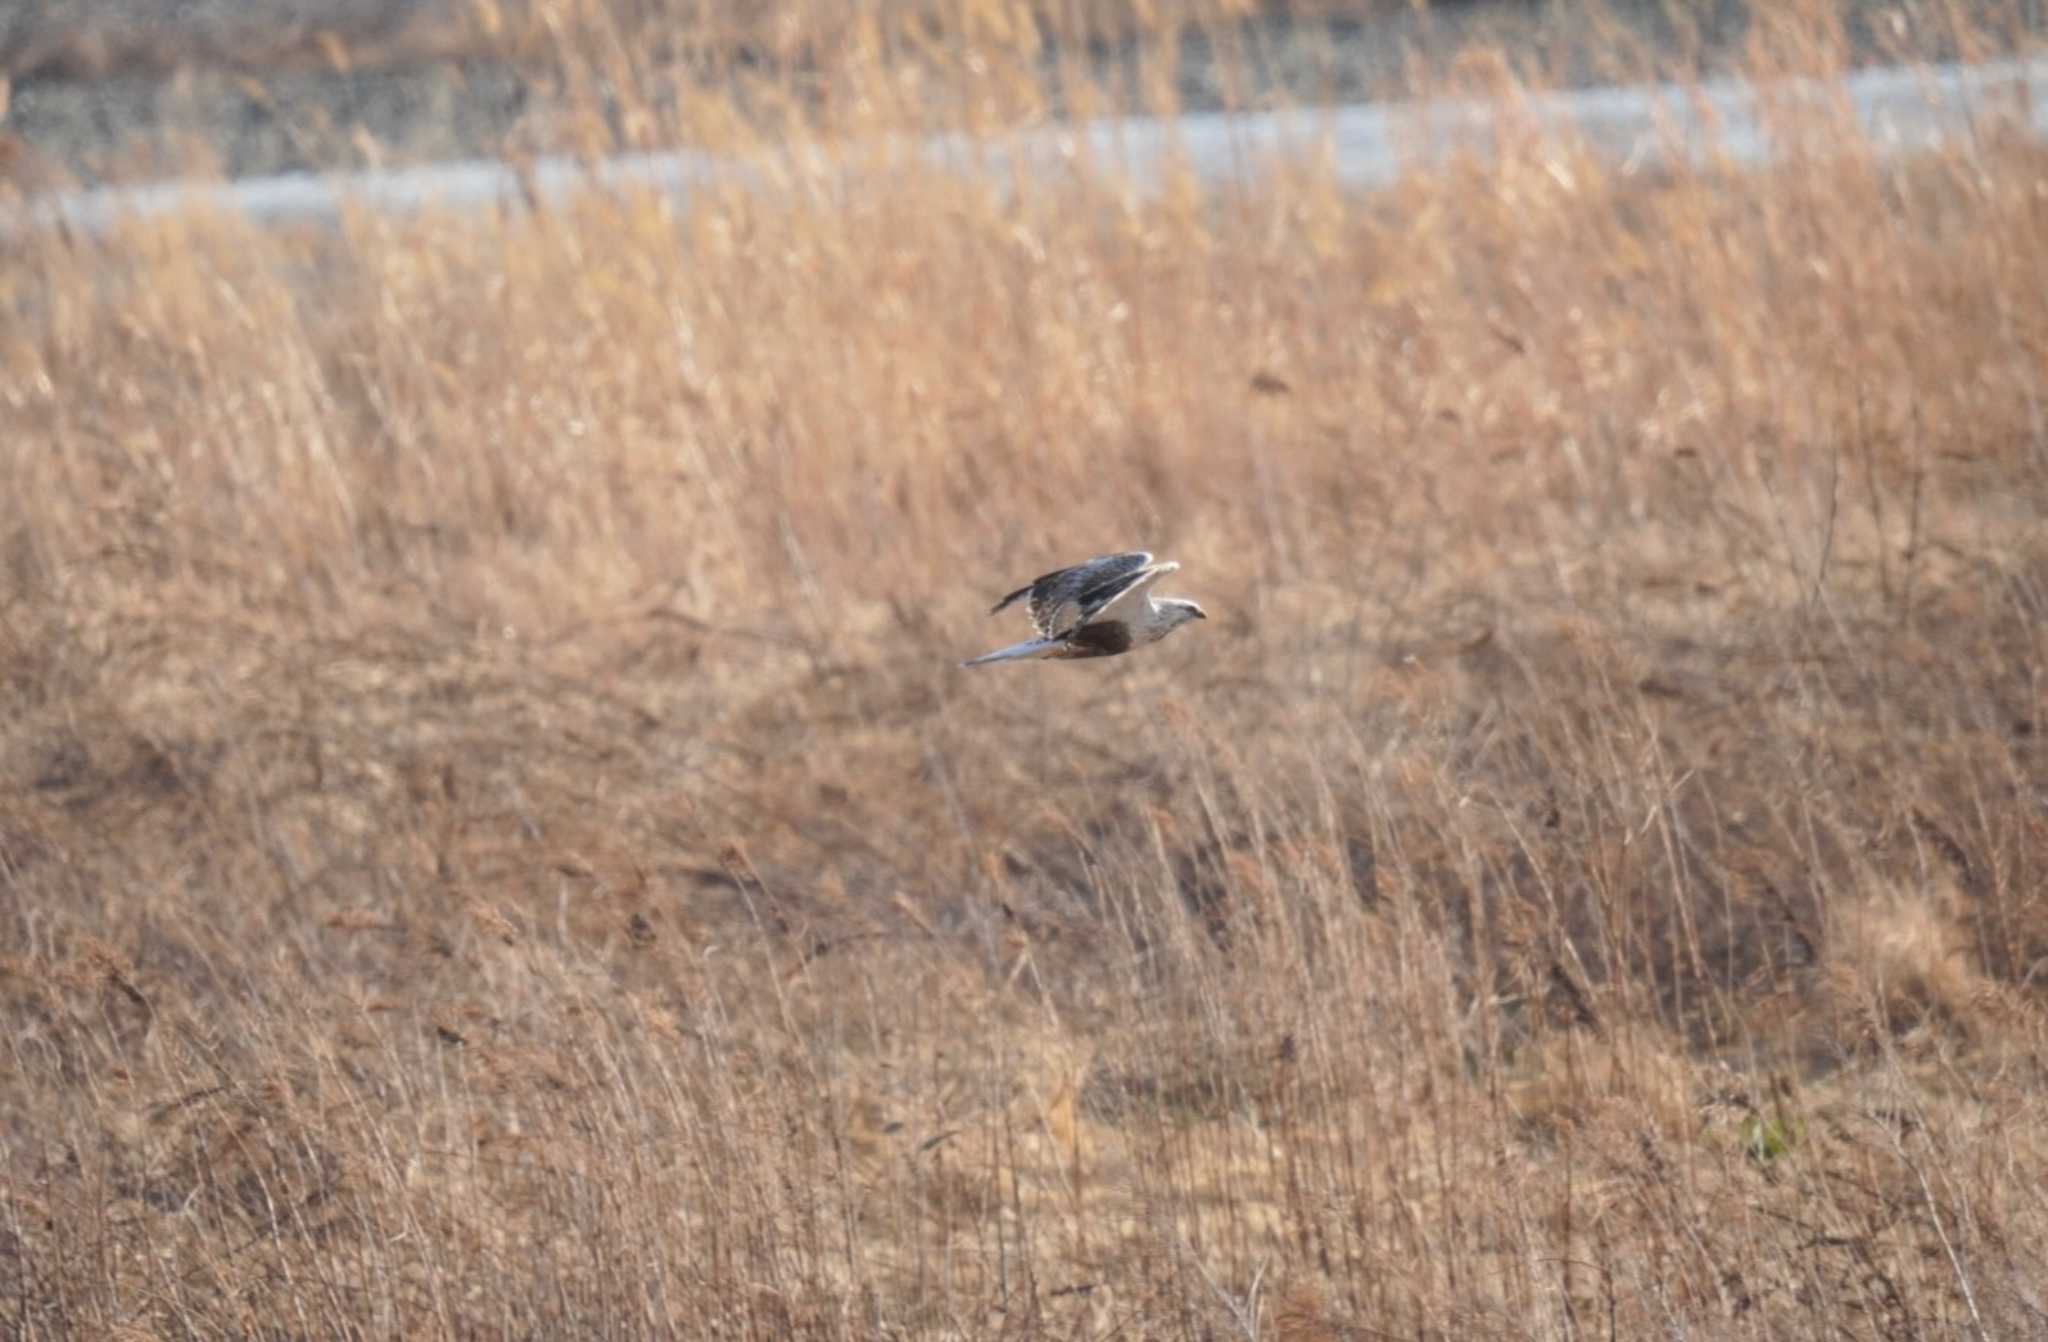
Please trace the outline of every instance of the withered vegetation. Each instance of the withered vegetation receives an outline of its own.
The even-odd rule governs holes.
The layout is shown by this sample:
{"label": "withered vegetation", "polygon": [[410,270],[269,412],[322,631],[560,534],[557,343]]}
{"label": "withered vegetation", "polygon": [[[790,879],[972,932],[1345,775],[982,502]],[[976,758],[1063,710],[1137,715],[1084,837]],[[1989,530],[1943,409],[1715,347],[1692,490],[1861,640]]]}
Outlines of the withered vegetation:
{"label": "withered vegetation", "polygon": [[[0,1326],[13,1337],[2016,1337],[2048,1329],[2048,1130],[2041,977],[2048,964],[2048,423],[2048,153],[1990,127],[1970,146],[1901,160],[1807,114],[1776,169],[1637,172],[1534,135],[1358,198],[1310,163],[1146,195],[1089,168],[1003,190],[916,166],[668,201],[601,197],[543,216],[370,218],[304,236],[193,214],[130,226],[106,241],[16,236],[0,259],[0,478]],[[1212,618],[1140,657],[962,674],[957,659],[1020,635],[986,603],[1052,563],[1137,544],[1173,557]],[[990,40],[985,79],[893,47],[860,67],[879,128],[949,78],[962,98],[1040,66]],[[1757,68],[1828,73],[1840,27],[1813,5],[1752,34]],[[732,143],[823,133],[808,113],[751,121],[685,108]],[[1455,77],[1509,106],[1539,73],[1475,51]]]}

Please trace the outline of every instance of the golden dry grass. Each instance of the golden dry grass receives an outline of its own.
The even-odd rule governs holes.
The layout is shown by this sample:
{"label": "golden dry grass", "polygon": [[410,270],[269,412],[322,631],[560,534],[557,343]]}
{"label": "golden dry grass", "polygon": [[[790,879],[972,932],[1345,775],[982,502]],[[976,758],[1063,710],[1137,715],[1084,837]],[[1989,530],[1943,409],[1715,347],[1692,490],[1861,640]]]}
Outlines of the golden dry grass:
{"label": "golden dry grass", "polygon": [[[1008,194],[906,167],[879,186],[597,201],[540,218],[354,219],[334,236],[279,236],[200,216],[135,225],[106,243],[17,239],[1,260],[0,991],[0,1320],[17,1337],[2024,1337],[2048,1328],[2048,1130],[2041,977],[2048,947],[2043,609],[2048,609],[2048,153],[1994,138],[1952,156],[1881,162],[1838,127],[1807,127],[1815,153],[1774,172],[1637,177],[1534,139],[1355,199],[1310,167],[1148,202],[1089,174]],[[965,673],[956,660],[1017,636],[985,603],[1052,562],[1137,543],[1175,557],[1212,618],[1138,658]],[[932,76],[909,60],[872,66],[877,88]]]}

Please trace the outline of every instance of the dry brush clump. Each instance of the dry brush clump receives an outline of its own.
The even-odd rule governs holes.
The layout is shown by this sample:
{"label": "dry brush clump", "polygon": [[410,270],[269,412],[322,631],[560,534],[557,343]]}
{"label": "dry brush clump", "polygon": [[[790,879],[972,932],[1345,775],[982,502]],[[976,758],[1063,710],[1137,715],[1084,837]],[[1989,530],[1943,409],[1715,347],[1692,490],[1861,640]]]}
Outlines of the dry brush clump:
{"label": "dry brush clump", "polygon": [[[56,1335],[1374,1335],[2006,1335],[2040,1326],[2043,891],[2042,616],[2047,599],[2043,154],[1993,137],[1953,155],[1882,161],[1834,128],[1829,151],[1775,172],[1636,175],[1533,136],[1357,199],[1308,166],[1145,198],[1090,172],[1003,193],[914,166],[667,203],[602,197],[543,216],[367,218],[305,236],[195,216],[134,225],[104,243],[21,238],[3,261],[7,510],[0,517],[0,996],[7,1018],[0,1306],[13,1333]],[[1138,542],[1172,555],[1213,618],[1141,659],[963,675],[956,660],[1008,634],[985,601],[1055,560]]]}

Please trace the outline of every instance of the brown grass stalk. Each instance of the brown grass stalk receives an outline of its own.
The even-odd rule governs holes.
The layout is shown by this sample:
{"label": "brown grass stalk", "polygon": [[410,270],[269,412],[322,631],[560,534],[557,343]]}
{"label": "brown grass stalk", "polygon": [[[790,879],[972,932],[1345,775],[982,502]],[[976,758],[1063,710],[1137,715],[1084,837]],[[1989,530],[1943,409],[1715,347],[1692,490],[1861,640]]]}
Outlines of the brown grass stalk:
{"label": "brown grass stalk", "polygon": [[[1311,165],[1146,200],[1091,172],[1002,195],[932,169],[898,168],[884,186],[593,200],[541,216],[374,218],[306,236],[197,216],[137,224],[105,241],[20,239],[0,261],[0,988],[0,1317],[9,1336],[2021,1337],[2044,1327],[2043,969],[2048,953],[2043,613],[2048,613],[2048,230],[2041,149],[1992,137],[1949,154],[1882,160],[1829,120],[1781,170],[1639,175],[1534,136],[1356,198]],[[1012,637],[987,600],[1055,562],[1133,544],[1171,555],[1212,618],[1140,657],[961,674],[958,658]],[[943,59],[885,43],[860,56],[876,98],[835,133],[924,125]],[[1818,7],[1759,36],[1761,70],[1835,68]]]}

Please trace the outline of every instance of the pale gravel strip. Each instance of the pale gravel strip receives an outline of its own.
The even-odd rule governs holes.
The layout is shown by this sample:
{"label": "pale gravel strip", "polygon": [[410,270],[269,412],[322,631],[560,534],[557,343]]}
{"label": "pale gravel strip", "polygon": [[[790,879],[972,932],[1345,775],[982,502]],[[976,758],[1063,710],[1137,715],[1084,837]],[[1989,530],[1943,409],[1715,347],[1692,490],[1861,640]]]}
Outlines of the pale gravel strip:
{"label": "pale gravel strip", "polygon": [[[53,225],[97,235],[119,222],[183,210],[227,212],[272,225],[333,224],[347,207],[394,212],[520,208],[556,204],[593,190],[650,189],[684,201],[693,191],[716,185],[822,184],[836,188],[905,161],[906,154],[1005,186],[1021,174],[1057,175],[1090,164],[1142,194],[1156,191],[1170,169],[1180,164],[1211,188],[1244,181],[1256,170],[1325,153],[1340,183],[1358,190],[1385,187],[1406,170],[1435,163],[1460,150],[1485,154],[1501,134],[1522,126],[1562,139],[1576,138],[1629,170],[1654,170],[1679,160],[1753,167],[1769,162],[1773,149],[1756,88],[1732,78],[1697,85],[1596,88],[1536,95],[1508,107],[1473,101],[1360,105],[1285,113],[1193,113],[1169,120],[1135,117],[979,139],[958,134],[864,146],[835,163],[812,149],[745,160],[693,151],[618,156],[587,164],[566,156],[540,157],[525,169],[489,160],[462,160],[396,171],[283,175],[76,191],[38,197],[0,212],[0,234]],[[2048,139],[2048,60],[1866,69],[1833,84],[1786,80],[1767,89],[1772,101],[1821,104],[1842,95],[1879,152],[1899,154],[1965,145],[1996,127]]]}

